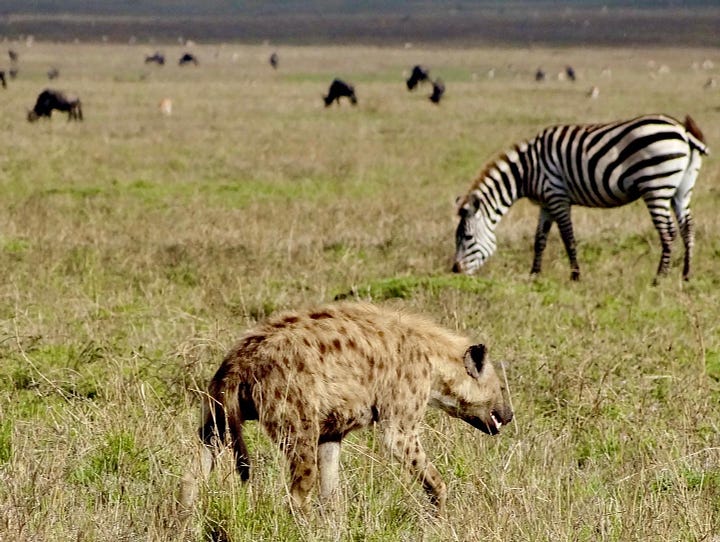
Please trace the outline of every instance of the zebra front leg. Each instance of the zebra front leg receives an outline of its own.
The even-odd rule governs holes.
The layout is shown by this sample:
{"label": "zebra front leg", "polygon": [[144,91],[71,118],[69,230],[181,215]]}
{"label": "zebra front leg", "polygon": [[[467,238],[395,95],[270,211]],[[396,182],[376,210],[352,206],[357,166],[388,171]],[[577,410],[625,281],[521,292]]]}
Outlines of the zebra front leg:
{"label": "zebra front leg", "polygon": [[534,256],[531,274],[539,274],[541,270],[543,253],[546,247],[548,234],[554,221],[552,217],[546,208],[542,207],[540,210],[534,245]]}
{"label": "zebra front leg", "polygon": [[571,281],[577,281],[580,277],[580,272],[577,260],[577,254],[572,223],[571,219],[570,204],[566,202],[562,202],[561,204],[550,210],[555,220],[558,224],[561,236],[569,261],[571,269]]}

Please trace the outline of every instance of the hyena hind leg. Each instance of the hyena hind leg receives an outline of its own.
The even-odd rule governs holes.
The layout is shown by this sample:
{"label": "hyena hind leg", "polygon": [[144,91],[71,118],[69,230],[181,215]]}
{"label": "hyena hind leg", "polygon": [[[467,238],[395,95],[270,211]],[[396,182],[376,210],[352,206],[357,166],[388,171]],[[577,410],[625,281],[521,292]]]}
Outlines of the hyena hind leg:
{"label": "hyena hind leg", "polygon": [[307,439],[299,439],[294,442],[292,448],[288,448],[288,456],[291,479],[291,485],[290,490],[294,508],[304,513],[308,511],[310,502],[310,494],[316,482],[318,474],[317,461],[318,446],[317,440]]}
{"label": "hyena hind leg", "polygon": [[215,453],[209,448],[202,443],[189,469],[182,477],[181,482],[177,506],[178,518],[182,521],[186,520],[192,513],[194,503],[197,497],[199,484],[206,481],[209,477],[214,467]]}

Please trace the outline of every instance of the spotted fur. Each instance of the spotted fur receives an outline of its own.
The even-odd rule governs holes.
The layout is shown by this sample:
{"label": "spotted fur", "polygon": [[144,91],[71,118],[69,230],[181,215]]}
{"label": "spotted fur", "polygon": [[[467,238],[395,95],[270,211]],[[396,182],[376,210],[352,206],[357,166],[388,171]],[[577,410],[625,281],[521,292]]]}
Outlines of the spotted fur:
{"label": "spotted fur", "polygon": [[[248,480],[251,466],[243,437],[244,422],[257,419],[272,440],[278,444],[287,457],[291,478],[291,494],[295,505],[304,509],[319,476],[321,498],[328,499],[336,490],[341,439],[351,431],[377,423],[385,445],[422,483],[441,514],[445,508],[446,486],[436,468],[427,459],[419,439],[426,404],[439,408],[489,434],[494,434],[514,416],[503,388],[491,364],[485,360],[485,347],[444,329],[422,317],[366,304],[345,302],[310,310],[282,313],[267,320],[245,334],[228,353],[211,382],[204,404],[199,436],[202,441],[202,477],[209,476],[218,444],[228,431],[240,479]],[[197,477],[190,472],[184,479],[180,502],[184,510],[189,510],[196,493]]]}

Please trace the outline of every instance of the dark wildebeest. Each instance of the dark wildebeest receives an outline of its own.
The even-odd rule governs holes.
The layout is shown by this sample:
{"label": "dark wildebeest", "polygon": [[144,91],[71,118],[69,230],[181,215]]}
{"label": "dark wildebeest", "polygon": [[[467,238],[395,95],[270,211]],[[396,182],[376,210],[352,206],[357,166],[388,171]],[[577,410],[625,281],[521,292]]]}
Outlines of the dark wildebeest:
{"label": "dark wildebeest", "polygon": [[566,74],[568,78],[572,81],[576,81],[576,76],[575,71],[570,65],[566,66]]}
{"label": "dark wildebeest", "polygon": [[59,69],[55,67],[51,67],[48,71],[47,73],[47,77],[51,80],[53,80],[57,78],[60,74]]}
{"label": "dark wildebeest", "polygon": [[195,65],[198,65],[198,61],[196,57],[192,54],[187,52],[183,54],[179,60],[179,65],[182,66],[191,63]]}
{"label": "dark wildebeest", "polygon": [[78,97],[72,96],[67,96],[63,93],[57,90],[45,89],[38,97],[33,110],[28,111],[27,119],[30,123],[41,117],[51,117],[52,110],[54,109],[68,113],[68,120],[83,120],[81,103]]}
{"label": "dark wildebeest", "polygon": [[0,85],[1,83],[3,88],[7,88],[7,85],[4,71],[0,70]]}
{"label": "dark wildebeest", "polygon": [[18,61],[19,60],[19,56],[17,52],[15,50],[11,49],[9,50],[8,51],[8,55],[9,57],[11,62],[14,63]]}
{"label": "dark wildebeest", "polygon": [[151,63],[155,63],[159,65],[164,65],[165,61],[165,59],[164,55],[156,51],[153,55],[145,57],[145,62],[146,64]]}
{"label": "dark wildebeest", "polygon": [[341,96],[348,97],[352,105],[357,105],[357,100],[353,86],[339,79],[334,79],[331,84],[327,96],[322,97],[326,107],[330,106],[335,100],[339,105]]}
{"label": "dark wildebeest", "polygon": [[276,52],[274,52],[270,55],[269,60],[269,62],[273,69],[277,69],[279,61],[279,57]]}
{"label": "dark wildebeest", "polygon": [[538,82],[544,81],[546,77],[546,76],[545,72],[541,69],[538,69],[535,74],[535,80]]}
{"label": "dark wildebeest", "polygon": [[8,73],[11,79],[15,79],[18,73],[18,69],[14,67],[13,67],[9,69]]}
{"label": "dark wildebeest", "polygon": [[441,79],[438,79],[433,82],[433,90],[432,95],[428,97],[433,103],[438,104],[440,101],[445,91],[445,86]]}
{"label": "dark wildebeest", "polygon": [[429,81],[429,70],[419,65],[415,65],[412,70],[410,77],[406,80],[407,87],[409,91],[413,90],[419,83]]}

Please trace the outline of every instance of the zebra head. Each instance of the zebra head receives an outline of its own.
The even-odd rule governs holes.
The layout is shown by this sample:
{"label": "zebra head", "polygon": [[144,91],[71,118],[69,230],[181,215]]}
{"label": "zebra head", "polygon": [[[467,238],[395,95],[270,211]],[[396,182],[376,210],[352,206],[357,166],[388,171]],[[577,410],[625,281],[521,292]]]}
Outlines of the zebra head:
{"label": "zebra head", "polygon": [[456,251],[452,271],[457,273],[474,274],[496,250],[496,239],[494,231],[494,225],[484,213],[479,195],[476,191],[472,191],[465,197],[458,200],[458,214],[460,218],[456,232]]}

